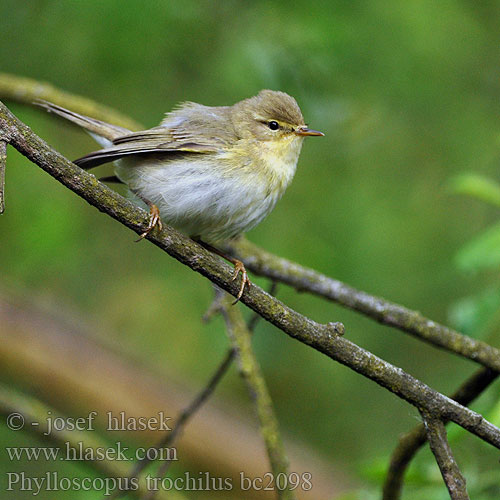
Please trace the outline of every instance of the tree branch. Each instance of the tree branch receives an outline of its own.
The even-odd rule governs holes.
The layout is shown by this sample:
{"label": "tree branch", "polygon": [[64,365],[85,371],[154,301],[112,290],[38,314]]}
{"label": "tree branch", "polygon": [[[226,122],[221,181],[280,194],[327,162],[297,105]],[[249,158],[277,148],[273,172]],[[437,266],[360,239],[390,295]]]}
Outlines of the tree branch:
{"label": "tree branch", "polygon": [[481,341],[468,337],[429,319],[417,312],[400,305],[355,289],[344,283],[326,276],[316,271],[270,253],[262,249],[245,239],[241,238],[230,242],[226,246],[226,250],[238,256],[244,263],[246,267],[254,273],[289,285],[300,291],[306,291],[335,302],[343,306],[361,313],[383,324],[399,329],[431,344],[481,364],[494,370],[500,371],[500,350],[493,347]]}
{"label": "tree branch", "polygon": [[[419,424],[409,432],[402,436],[398,445],[391,456],[389,467],[383,489],[383,500],[398,500],[401,496],[404,475],[411,461],[417,452],[427,441],[427,433],[423,424]],[[468,379],[462,385],[451,397],[455,401],[467,407],[475,399],[498,377],[499,373],[487,368],[481,368]]]}
{"label": "tree branch", "polygon": [[466,483],[465,479],[461,473],[453,455],[447,439],[445,426],[441,420],[433,417],[422,411],[422,415],[430,446],[449,492],[451,500],[469,500],[469,496],[466,489]]}

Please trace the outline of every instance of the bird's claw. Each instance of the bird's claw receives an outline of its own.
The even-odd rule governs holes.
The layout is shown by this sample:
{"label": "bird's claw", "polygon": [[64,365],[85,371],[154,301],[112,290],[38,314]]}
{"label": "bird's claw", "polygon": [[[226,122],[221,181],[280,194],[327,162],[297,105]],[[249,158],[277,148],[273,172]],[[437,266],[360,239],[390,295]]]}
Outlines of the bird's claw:
{"label": "bird's claw", "polygon": [[232,278],[232,281],[236,280],[241,271],[242,277],[242,282],[236,300],[231,305],[235,305],[241,298],[247,285],[250,289],[251,283],[249,279],[247,272],[243,262],[236,260],[234,263],[234,270]]}
{"label": "bird's claw", "polygon": [[163,227],[162,224],[159,210],[157,206],[151,203],[150,208],[150,212],[149,221],[148,225],[146,229],[140,236],[136,241],[137,243],[143,239],[153,230],[155,226],[161,231]]}

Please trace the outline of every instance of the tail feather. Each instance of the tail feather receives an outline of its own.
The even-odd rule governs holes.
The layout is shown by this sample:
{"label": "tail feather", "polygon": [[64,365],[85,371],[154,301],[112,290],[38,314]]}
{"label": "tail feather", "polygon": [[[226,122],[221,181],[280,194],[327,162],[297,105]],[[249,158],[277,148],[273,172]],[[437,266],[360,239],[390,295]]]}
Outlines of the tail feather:
{"label": "tail feather", "polygon": [[79,114],[44,100],[38,100],[33,103],[49,111],[50,112],[66,119],[88,131],[100,144],[107,146],[115,139],[118,137],[130,134],[130,130]]}

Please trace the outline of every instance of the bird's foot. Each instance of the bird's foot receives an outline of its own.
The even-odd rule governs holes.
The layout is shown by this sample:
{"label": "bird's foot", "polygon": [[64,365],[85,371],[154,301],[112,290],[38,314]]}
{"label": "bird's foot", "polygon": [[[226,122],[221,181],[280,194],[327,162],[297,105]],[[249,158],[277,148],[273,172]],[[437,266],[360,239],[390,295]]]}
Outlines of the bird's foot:
{"label": "bird's foot", "polygon": [[247,285],[249,289],[251,285],[251,281],[249,280],[247,272],[243,262],[236,259],[232,262],[234,265],[234,272],[232,277],[232,281],[236,280],[240,272],[242,276],[242,280],[239,292],[235,300],[231,305],[235,305],[241,298]]}
{"label": "bird's foot", "polygon": [[244,265],[243,262],[231,256],[227,255],[223,252],[217,248],[203,241],[199,237],[193,238],[193,239],[207,250],[213,253],[222,257],[226,260],[234,265],[234,271],[232,277],[232,281],[235,281],[240,273],[242,274],[242,280],[240,288],[236,299],[231,305],[235,305],[241,298],[243,294],[246,287],[250,288],[251,282],[248,277],[248,274]]}
{"label": "bird's foot", "polygon": [[161,231],[163,227],[160,216],[160,212],[157,206],[151,203],[149,205],[150,212],[148,225],[146,229],[140,236],[136,241],[137,243],[143,239],[156,227]]}

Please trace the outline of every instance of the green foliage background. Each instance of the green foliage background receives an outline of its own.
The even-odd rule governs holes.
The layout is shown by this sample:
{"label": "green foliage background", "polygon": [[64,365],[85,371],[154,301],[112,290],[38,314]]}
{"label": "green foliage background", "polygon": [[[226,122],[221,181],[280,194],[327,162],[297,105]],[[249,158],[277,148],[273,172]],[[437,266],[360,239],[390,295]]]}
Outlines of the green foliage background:
{"label": "green foliage background", "polygon": [[[449,192],[448,179],[466,170],[498,178],[500,117],[500,4],[494,2],[432,1],[303,2],[227,1],[108,1],[3,0],[0,5],[0,70],[46,81],[119,109],[151,127],[177,102],[191,100],[210,105],[227,105],[267,88],[283,90],[296,97],[310,126],[325,132],[326,138],[306,141],[294,182],[271,216],[247,237],[267,249],[372,293],[415,308],[439,322],[451,323],[447,312],[456,302],[498,281],[497,268],[482,274],[467,274],[456,268],[453,258],[459,248],[497,220],[497,208]],[[146,243],[133,244],[133,234],[91,208],[11,150],[7,174],[7,211],[0,219],[0,286],[5,293],[33,297],[45,304],[82,314],[116,337],[123,350],[156,370],[189,380],[193,388],[202,384],[228,345],[220,320],[204,326],[199,320],[213,297],[210,284]],[[303,441],[333,462],[341,463],[356,476],[361,465],[387,457],[399,434],[417,423],[415,411],[382,389],[261,323],[255,338],[255,349],[263,366],[284,432]],[[292,307],[319,321],[343,321],[348,338],[399,366],[439,390],[449,394],[476,366],[331,304],[282,287],[278,296]],[[96,147],[90,138],[36,110],[12,104],[13,112],[68,158],[76,158]],[[249,406],[238,376],[226,379],[220,392],[236,406]],[[483,333],[486,341],[499,345],[498,321]],[[474,460],[469,453],[487,448],[470,439],[463,461]],[[492,395],[479,400],[488,409]],[[499,466],[492,459],[484,468]]]}

